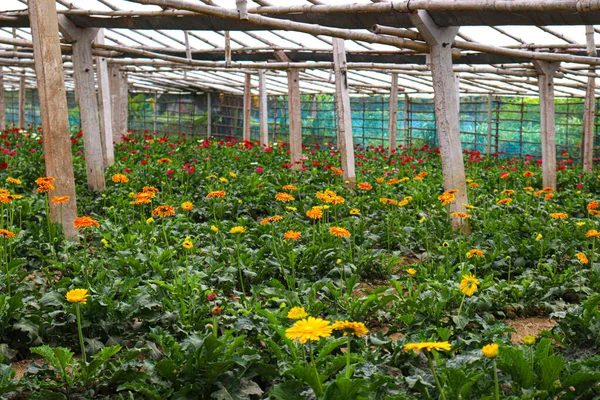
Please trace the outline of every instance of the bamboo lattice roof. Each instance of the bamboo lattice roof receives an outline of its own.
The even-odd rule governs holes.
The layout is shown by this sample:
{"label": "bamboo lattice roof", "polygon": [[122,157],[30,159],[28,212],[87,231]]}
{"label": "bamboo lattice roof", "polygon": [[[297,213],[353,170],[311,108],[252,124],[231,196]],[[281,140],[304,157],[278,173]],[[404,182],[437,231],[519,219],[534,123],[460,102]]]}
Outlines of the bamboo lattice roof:
{"label": "bamboo lattice roof", "polygon": [[[253,87],[257,87],[257,69],[267,69],[267,89],[270,94],[287,94],[286,67],[300,68],[302,93],[333,93],[335,89],[332,72],[332,36],[346,38],[349,84],[354,95],[388,94],[390,89],[390,71],[399,72],[399,84],[404,93],[432,94],[431,76],[427,64],[427,47],[410,21],[407,11],[426,9],[439,26],[461,25],[455,46],[455,71],[460,81],[460,90],[462,94],[538,95],[537,76],[532,64],[532,58],[563,61],[554,83],[557,96],[584,96],[588,76],[597,74],[589,67],[600,63],[600,58],[587,56],[585,25],[600,24],[600,3],[596,0],[410,0],[389,2],[378,0],[248,0],[249,20],[241,20],[235,0],[57,0],[57,11],[80,28],[104,28],[106,42],[95,44],[95,54],[127,70],[133,90],[167,92],[216,92],[243,93],[245,73],[253,73]],[[19,78],[24,72],[28,86],[36,87],[26,0],[2,0],[0,7],[0,66],[4,66],[6,86],[17,87]],[[64,40],[63,51],[67,88],[73,87],[69,44]],[[226,63],[226,30],[230,36],[231,61]],[[595,28],[596,43],[600,30]]]}

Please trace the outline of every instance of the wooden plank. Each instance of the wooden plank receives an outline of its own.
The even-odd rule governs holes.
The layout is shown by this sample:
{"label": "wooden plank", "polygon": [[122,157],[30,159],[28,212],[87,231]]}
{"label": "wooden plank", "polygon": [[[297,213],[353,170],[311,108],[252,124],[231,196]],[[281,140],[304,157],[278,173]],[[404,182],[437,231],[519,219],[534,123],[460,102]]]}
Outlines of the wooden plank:
{"label": "wooden plank", "polygon": [[[583,170],[586,172],[593,172],[594,143],[595,131],[595,91],[596,87],[595,82],[595,76],[589,76],[587,81],[584,108],[583,128],[581,145],[582,149],[582,156]],[[589,24],[586,28],[586,40],[588,56],[597,56],[596,47],[594,37],[594,27]],[[589,72],[595,75],[595,67],[590,67]]]}
{"label": "wooden plank", "polygon": [[251,81],[251,74],[245,74],[244,92],[243,101],[243,141],[250,141],[251,127],[251,110],[252,104]]}
{"label": "wooden plank", "polygon": [[212,134],[212,101],[211,97],[212,97],[210,92],[207,92],[207,138],[210,138]]}
{"label": "wooden plank", "polygon": [[[460,134],[459,113],[459,100],[456,88],[455,78],[452,68],[452,57],[451,48],[447,44],[452,43],[460,27],[438,28],[427,12],[420,11],[410,16],[430,48],[432,80],[434,91],[434,101],[436,124],[438,131],[445,191],[456,190],[455,201],[450,204],[450,212],[467,212],[464,204],[468,204],[465,173]],[[451,217],[453,229],[462,229],[464,233],[468,233],[468,226],[462,218]]]}
{"label": "wooden plank", "polygon": [[388,155],[391,155],[397,146],[397,133],[398,111],[398,72],[392,72],[391,77],[391,89],[389,103],[389,116],[388,133],[389,137],[388,150]]}
{"label": "wooden plank", "polygon": [[86,30],[80,29],[75,26],[62,15],[59,19],[59,28],[67,40],[73,42],[73,62],[74,78],[80,110],[81,128],[83,134],[87,181],[89,189],[99,191],[107,189],[104,174],[104,164],[103,149],[98,116],[99,111],[95,85],[92,48],[92,41],[99,31],[95,29]]}
{"label": "wooden plank", "polygon": [[114,65],[109,65],[109,75],[112,112],[112,118],[114,142],[116,145],[122,142],[122,136],[127,134],[128,118],[128,95],[127,76],[125,72],[120,71],[118,66]]}
{"label": "wooden plank", "polygon": [[333,38],[334,68],[336,88],[336,105],[338,120],[338,147],[341,153],[344,184],[351,189],[355,188],[356,182],[354,148],[352,124],[351,108],[347,75],[344,39]]}
{"label": "wooden plank", "polygon": [[542,162],[543,186],[556,189],[556,152],[555,129],[554,79],[553,75],[560,65],[559,63],[550,63],[542,61],[535,61],[534,65],[539,74],[538,79],[540,98],[540,118],[542,149]]}
{"label": "wooden plank", "polygon": [[291,163],[293,164],[292,169],[296,170],[300,170],[302,166],[302,125],[300,88],[299,83],[299,69],[290,69],[287,71],[288,85],[288,109],[290,152]]}
{"label": "wooden plank", "polygon": [[6,129],[6,107],[5,96],[4,77],[4,73],[3,68],[4,67],[0,66],[0,131],[2,131]]}
{"label": "wooden plank", "polygon": [[25,116],[26,96],[26,81],[24,73],[20,76],[19,85],[18,111],[18,118],[19,128],[24,129],[26,126]]}
{"label": "wooden plank", "polygon": [[266,75],[265,70],[259,70],[259,102],[260,136],[260,145],[262,149],[267,148],[269,140],[268,131],[268,105],[266,83]]}
{"label": "wooden plank", "polygon": [[[113,135],[112,114],[110,86],[108,71],[108,65],[105,57],[96,57],[96,72],[98,80],[98,93],[100,112],[100,124],[102,135],[102,144],[104,163],[106,167],[110,166],[114,164],[114,152]],[[96,37],[96,43],[104,43],[104,30],[100,29]]]}
{"label": "wooden plank", "polygon": [[46,175],[54,178],[55,190],[48,193],[51,199],[57,196],[70,196],[70,200],[62,205],[62,212],[60,207],[50,202],[50,216],[52,221],[61,223],[66,237],[71,239],[76,237],[77,232],[72,224],[77,216],[77,207],[71,145],[70,130],[61,51],[55,0],[36,0],[29,3],[29,16],[31,24],[36,75],[40,104],[40,110],[43,132]]}

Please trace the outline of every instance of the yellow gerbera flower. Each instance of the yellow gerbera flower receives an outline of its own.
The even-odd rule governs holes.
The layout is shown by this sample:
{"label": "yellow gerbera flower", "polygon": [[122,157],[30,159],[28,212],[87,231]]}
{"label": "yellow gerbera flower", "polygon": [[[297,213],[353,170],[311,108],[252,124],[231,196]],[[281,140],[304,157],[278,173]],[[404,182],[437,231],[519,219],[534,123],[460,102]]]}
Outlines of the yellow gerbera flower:
{"label": "yellow gerbera flower", "polygon": [[485,346],[481,349],[483,355],[487,357],[488,358],[494,358],[498,355],[499,351],[499,348],[498,344],[493,343]]}
{"label": "yellow gerbera flower", "polygon": [[67,301],[73,303],[79,303],[86,304],[87,298],[90,296],[87,289],[74,289],[67,292],[66,297]]}
{"label": "yellow gerbera flower", "polygon": [[470,275],[463,275],[462,278],[463,278],[460,284],[460,291],[468,296],[472,296],[477,289],[480,282],[477,278],[470,273],[468,274]]}
{"label": "yellow gerbera flower", "polygon": [[324,320],[320,318],[308,317],[308,318],[297,321],[294,325],[286,330],[286,337],[291,340],[298,341],[303,344],[309,340],[318,341],[323,337],[327,337],[331,336],[332,328],[330,321]]}
{"label": "yellow gerbera flower", "polygon": [[302,319],[308,317],[308,313],[305,311],[304,307],[294,307],[287,313],[287,318],[294,319]]}
{"label": "yellow gerbera flower", "polygon": [[337,321],[332,324],[333,330],[339,330],[344,331],[344,336],[346,336],[350,333],[358,337],[367,335],[369,332],[364,323],[360,322],[351,322],[346,320],[344,321]]}
{"label": "yellow gerbera flower", "polygon": [[446,342],[430,342],[412,343],[408,343],[404,345],[404,351],[408,351],[412,350],[419,351],[425,350],[430,351],[433,349],[438,350],[443,350],[447,351],[451,350],[452,346],[449,342],[445,341]]}

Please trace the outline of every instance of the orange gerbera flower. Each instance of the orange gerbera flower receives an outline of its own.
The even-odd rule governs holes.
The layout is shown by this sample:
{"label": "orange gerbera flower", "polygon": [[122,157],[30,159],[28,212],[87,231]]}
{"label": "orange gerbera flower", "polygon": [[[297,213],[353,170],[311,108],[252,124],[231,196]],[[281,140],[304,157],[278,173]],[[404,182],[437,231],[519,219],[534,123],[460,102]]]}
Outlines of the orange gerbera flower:
{"label": "orange gerbera flower", "polygon": [[321,209],[315,208],[309,209],[306,213],[307,216],[312,219],[318,219],[322,218],[323,214]]}
{"label": "orange gerbera flower", "polygon": [[129,179],[123,174],[114,174],[111,178],[113,182],[118,183],[125,183],[129,182]]}
{"label": "orange gerbera flower", "polygon": [[285,185],[281,188],[284,190],[294,191],[297,190],[297,187],[293,185]]}
{"label": "orange gerbera flower", "polygon": [[131,202],[131,204],[138,205],[151,203],[151,198],[155,197],[154,196],[154,193],[150,192],[140,192],[135,194],[134,198],[135,200]]}
{"label": "orange gerbera flower", "polygon": [[77,217],[74,221],[74,227],[79,229],[89,227],[94,227],[98,228],[100,227],[99,223],[92,218],[93,217],[85,216],[80,216],[82,217]]}
{"label": "orange gerbera flower", "polygon": [[70,196],[59,196],[55,197],[50,201],[54,204],[60,204],[68,202],[70,200]]}
{"label": "orange gerbera flower", "polygon": [[172,207],[168,205],[162,205],[157,207],[152,211],[152,215],[157,215],[160,217],[172,216],[175,215],[175,209]]}
{"label": "orange gerbera flower", "polygon": [[554,219],[567,219],[568,217],[568,215],[564,213],[550,213],[550,217]]}
{"label": "orange gerbera flower", "polygon": [[226,195],[225,191],[219,190],[221,191],[213,191],[207,194],[206,197],[207,198],[214,198],[223,197]]}
{"label": "orange gerbera flower", "polygon": [[510,198],[506,198],[499,200],[497,203],[497,205],[509,204],[512,203],[512,199]]}
{"label": "orange gerbera flower", "polygon": [[167,158],[162,158],[158,160],[157,161],[158,164],[162,164],[171,163],[172,161],[171,159]]}
{"label": "orange gerbera flower", "polygon": [[350,232],[346,229],[341,227],[335,226],[333,227],[331,227],[329,231],[330,233],[331,234],[338,237],[349,237],[351,236]]}
{"label": "orange gerbera flower", "polygon": [[11,238],[15,237],[15,234],[12,232],[4,229],[0,229],[0,236],[2,236],[6,238]]}
{"label": "orange gerbera flower", "polygon": [[287,202],[295,200],[295,198],[291,195],[287,193],[283,192],[281,192],[276,194],[275,199],[278,201]]}
{"label": "orange gerbera flower", "polygon": [[300,239],[301,235],[301,233],[297,231],[290,230],[286,232],[285,231],[283,238],[287,241],[292,240],[296,241]]}
{"label": "orange gerbera flower", "polygon": [[358,188],[362,190],[367,190],[367,191],[372,189],[372,185],[368,183],[362,183],[362,182],[357,184]]}

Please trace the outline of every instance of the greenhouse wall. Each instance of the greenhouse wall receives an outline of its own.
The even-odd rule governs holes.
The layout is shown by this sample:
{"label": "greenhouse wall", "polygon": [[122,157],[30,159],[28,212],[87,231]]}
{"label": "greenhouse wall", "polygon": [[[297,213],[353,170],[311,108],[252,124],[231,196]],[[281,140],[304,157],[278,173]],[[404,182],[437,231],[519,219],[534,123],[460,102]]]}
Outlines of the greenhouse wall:
{"label": "greenhouse wall", "polygon": [[[488,127],[492,153],[520,156],[540,154],[540,110],[538,98],[518,97],[491,97],[491,122],[488,126],[489,96],[462,96],[460,105],[461,135],[464,149],[486,152],[488,143]],[[129,130],[165,133],[184,133],[201,138],[207,137],[208,118],[207,107],[207,95],[135,93],[129,93]],[[431,146],[435,148],[438,144],[433,102],[432,98],[400,96],[398,104],[398,143],[413,147]],[[365,146],[386,146],[388,140],[389,96],[351,97],[352,121],[355,143]],[[337,125],[334,95],[326,94],[302,95],[303,142],[307,145],[323,144],[335,141]],[[584,103],[582,98],[556,98],[556,140],[559,157],[578,158],[581,138]],[[211,94],[212,113],[211,131],[212,137],[241,139],[243,128],[243,96]],[[269,135],[272,140],[286,141],[288,134],[287,96],[268,96]],[[37,91],[28,89],[26,93],[26,122],[35,126],[41,124]],[[6,91],[6,112],[8,124],[18,124],[18,91]],[[73,130],[79,129],[79,109],[73,92],[68,92],[69,118]],[[253,96],[251,117],[251,136],[254,141],[259,139],[258,96]],[[600,104],[596,104],[596,143],[600,111]]]}

